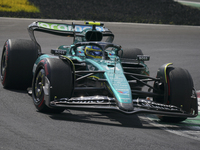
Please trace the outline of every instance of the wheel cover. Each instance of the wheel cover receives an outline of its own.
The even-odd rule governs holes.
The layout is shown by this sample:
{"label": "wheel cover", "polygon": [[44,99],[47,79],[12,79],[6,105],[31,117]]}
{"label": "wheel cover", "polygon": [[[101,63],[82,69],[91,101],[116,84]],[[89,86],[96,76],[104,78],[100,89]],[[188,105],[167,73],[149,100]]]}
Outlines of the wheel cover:
{"label": "wheel cover", "polygon": [[34,97],[34,101],[36,104],[40,104],[44,99],[44,94],[43,87],[45,84],[45,70],[43,69],[41,69],[38,73],[35,79],[34,85],[34,89],[33,93],[35,98]]}

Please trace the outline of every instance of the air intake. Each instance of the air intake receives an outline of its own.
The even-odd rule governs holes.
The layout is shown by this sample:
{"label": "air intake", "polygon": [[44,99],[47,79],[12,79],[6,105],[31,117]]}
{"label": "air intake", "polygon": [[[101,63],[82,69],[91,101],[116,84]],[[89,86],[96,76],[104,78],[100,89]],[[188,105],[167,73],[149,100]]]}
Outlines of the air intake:
{"label": "air intake", "polygon": [[97,31],[88,31],[85,36],[87,41],[101,41],[103,36],[101,32]]}

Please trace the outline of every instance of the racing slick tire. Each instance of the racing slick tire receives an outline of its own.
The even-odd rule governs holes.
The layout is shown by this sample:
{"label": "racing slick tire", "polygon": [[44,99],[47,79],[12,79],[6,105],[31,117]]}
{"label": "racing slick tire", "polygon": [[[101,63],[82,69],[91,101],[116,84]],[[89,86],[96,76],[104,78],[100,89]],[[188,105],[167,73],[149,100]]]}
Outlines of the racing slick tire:
{"label": "racing slick tire", "polygon": [[[180,68],[176,67],[168,67],[167,71],[168,87],[168,100],[167,104],[176,106],[180,108],[188,113],[190,113],[190,103],[193,87],[193,81],[191,76],[187,70],[185,69]],[[187,119],[187,117],[173,117],[163,116],[159,116],[159,119],[164,122],[179,122],[183,121]]]}
{"label": "racing slick tire", "polygon": [[38,50],[36,45],[33,41],[20,39],[8,39],[5,43],[4,47],[3,48],[1,60],[1,82],[4,88],[15,89],[26,89],[26,88],[31,86],[33,76],[32,71],[33,65],[36,60],[38,56]]}
{"label": "racing slick tire", "polygon": [[142,50],[137,48],[132,48],[134,49],[128,49],[123,51],[123,55],[122,58],[133,59],[137,59],[137,55],[143,55],[143,54]]}
{"label": "racing slick tire", "polygon": [[[33,102],[38,111],[45,113],[61,113],[66,109],[61,107],[53,108],[45,104],[45,96],[44,87],[49,85],[48,96],[49,101],[53,101],[54,99],[65,98],[70,98],[72,94],[73,90],[73,81],[72,70],[69,64],[66,62],[60,59],[56,58],[48,58],[41,60],[37,66],[33,79],[32,86],[32,94]],[[48,80],[49,83],[47,83],[47,78]]]}
{"label": "racing slick tire", "polygon": [[[123,52],[122,58],[128,59],[132,59],[136,60],[137,59],[137,55],[143,55],[143,54],[142,50],[137,48],[132,48],[134,49],[125,49]],[[139,83],[132,83],[131,85],[130,83],[131,89],[136,90],[137,90],[141,91],[143,86],[143,84]],[[128,66],[125,65],[122,65],[125,72],[134,73],[136,73],[141,74],[141,70],[132,70],[131,67],[129,66],[127,67],[130,67],[129,69],[125,68]],[[128,76],[126,76],[128,80],[132,79]]]}

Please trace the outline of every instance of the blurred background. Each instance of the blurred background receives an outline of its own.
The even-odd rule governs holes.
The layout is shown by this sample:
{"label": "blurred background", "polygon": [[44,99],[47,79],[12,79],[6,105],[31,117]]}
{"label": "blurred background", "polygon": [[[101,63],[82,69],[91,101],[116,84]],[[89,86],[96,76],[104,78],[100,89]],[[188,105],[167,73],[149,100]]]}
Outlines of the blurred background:
{"label": "blurred background", "polygon": [[200,25],[200,0],[83,0],[47,0],[0,0],[0,17],[36,18],[49,19],[77,20],[94,20],[98,21],[119,22],[146,23],[159,24],[191,25]]}

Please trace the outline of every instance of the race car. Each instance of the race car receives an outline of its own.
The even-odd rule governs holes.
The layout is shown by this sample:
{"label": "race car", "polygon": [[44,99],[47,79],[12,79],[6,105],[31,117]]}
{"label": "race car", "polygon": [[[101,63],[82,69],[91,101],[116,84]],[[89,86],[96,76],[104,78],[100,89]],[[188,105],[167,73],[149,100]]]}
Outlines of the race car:
{"label": "race car", "polygon": [[[60,113],[67,109],[90,111],[115,111],[127,114],[146,113],[157,114],[162,121],[178,122],[187,119],[187,117],[196,117],[198,113],[197,95],[193,85],[193,81],[188,71],[178,67],[173,67],[172,63],[168,63],[161,66],[158,70],[156,77],[150,77],[148,68],[145,62],[149,60],[150,56],[144,55],[140,49],[134,48],[130,50],[123,50],[120,45],[113,44],[114,34],[107,28],[105,28],[103,23],[95,22],[86,22],[82,25],[76,24],[66,24],[37,21],[28,26],[28,30],[31,40],[13,39],[8,39],[3,48],[1,60],[1,80],[2,84],[5,89],[20,89],[29,88],[28,92],[32,95],[33,102],[38,111],[43,112]],[[34,35],[34,31],[38,31],[65,37],[72,37],[73,41],[71,45],[62,45],[55,49],[50,50],[51,54],[44,54],[40,45],[37,41]]]}

